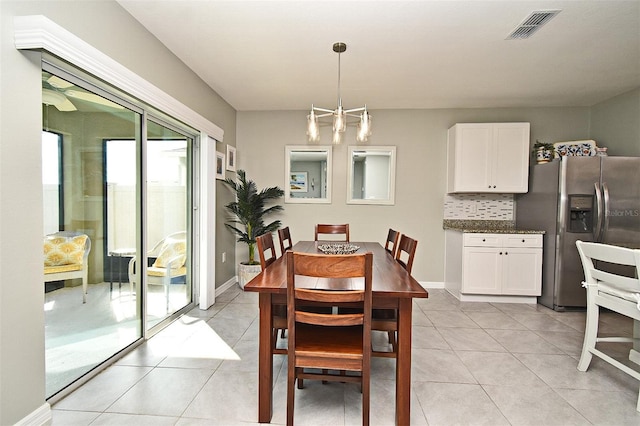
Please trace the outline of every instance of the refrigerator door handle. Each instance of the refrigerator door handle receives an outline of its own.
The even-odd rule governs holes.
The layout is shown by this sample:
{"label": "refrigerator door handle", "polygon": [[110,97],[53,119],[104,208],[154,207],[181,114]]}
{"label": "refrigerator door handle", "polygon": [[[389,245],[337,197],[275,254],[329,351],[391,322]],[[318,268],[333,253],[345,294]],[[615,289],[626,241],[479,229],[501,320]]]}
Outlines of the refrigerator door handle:
{"label": "refrigerator door handle", "polygon": [[604,242],[606,234],[608,230],[609,224],[609,218],[610,199],[609,192],[607,184],[603,181],[602,187],[604,204],[603,215],[603,222],[602,231],[600,239],[600,242]]}
{"label": "refrigerator door handle", "polygon": [[596,182],[594,185],[596,201],[596,221],[593,233],[593,242],[600,242],[600,236],[602,229],[602,193],[598,183]]}

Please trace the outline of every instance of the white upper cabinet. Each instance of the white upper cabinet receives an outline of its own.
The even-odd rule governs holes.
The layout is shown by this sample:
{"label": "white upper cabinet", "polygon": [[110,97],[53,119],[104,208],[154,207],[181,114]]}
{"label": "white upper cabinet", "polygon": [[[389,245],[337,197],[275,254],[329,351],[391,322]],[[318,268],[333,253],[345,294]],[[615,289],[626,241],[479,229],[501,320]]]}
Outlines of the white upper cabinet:
{"label": "white upper cabinet", "polygon": [[448,130],[448,148],[447,193],[461,192],[490,193],[527,193],[528,187],[530,123],[458,123]]}

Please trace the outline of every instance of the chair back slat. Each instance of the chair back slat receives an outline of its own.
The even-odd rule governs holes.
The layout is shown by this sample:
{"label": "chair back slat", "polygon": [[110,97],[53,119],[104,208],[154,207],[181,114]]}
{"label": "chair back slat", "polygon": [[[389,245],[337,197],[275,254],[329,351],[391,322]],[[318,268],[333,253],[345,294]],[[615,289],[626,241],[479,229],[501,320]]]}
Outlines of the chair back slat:
{"label": "chair back slat", "polygon": [[[627,248],[598,243],[590,243],[581,241],[577,241],[576,243],[584,269],[585,281],[588,284],[598,284],[603,283],[623,291],[636,293],[640,293],[640,256],[640,250],[635,250]],[[607,270],[612,265],[618,265],[630,266],[635,268],[635,277],[618,274]]]}
{"label": "chair back slat", "polygon": [[296,288],[295,293],[295,297],[300,300],[314,301],[315,302],[329,303],[333,301],[339,296],[341,302],[347,303],[352,302],[362,302],[364,299],[364,295],[362,290],[348,291],[332,291]]}
{"label": "chair back slat", "polygon": [[362,277],[361,268],[365,267],[365,257],[357,257],[353,258],[348,255],[305,254],[297,253],[295,267],[295,274],[298,275],[321,278],[351,278]]}
{"label": "chair back slat", "polygon": [[304,323],[313,325],[330,326],[349,326],[362,325],[364,322],[364,314],[344,314],[338,315],[330,314],[314,313],[303,311],[296,311],[296,321],[299,323]]}
{"label": "chair back slat", "polygon": [[[602,283],[626,292],[640,293],[640,281],[638,278],[640,275],[640,250],[635,250],[627,248],[598,243],[594,243],[578,241],[576,243],[583,265],[585,276],[585,282],[589,284],[598,284]],[[613,264],[635,267],[635,277],[623,275],[611,272],[607,267]]]}
{"label": "chair back slat", "polygon": [[[350,240],[349,228],[349,224],[338,224],[340,225],[332,224],[317,224],[315,227],[315,241],[320,241],[319,235],[344,235],[344,241],[349,242]],[[335,239],[331,239],[332,241]]]}
{"label": "chair back slat", "polygon": [[256,240],[262,270],[266,269],[270,265],[276,260],[276,253],[272,235],[271,233],[265,233],[265,234],[258,236]]}

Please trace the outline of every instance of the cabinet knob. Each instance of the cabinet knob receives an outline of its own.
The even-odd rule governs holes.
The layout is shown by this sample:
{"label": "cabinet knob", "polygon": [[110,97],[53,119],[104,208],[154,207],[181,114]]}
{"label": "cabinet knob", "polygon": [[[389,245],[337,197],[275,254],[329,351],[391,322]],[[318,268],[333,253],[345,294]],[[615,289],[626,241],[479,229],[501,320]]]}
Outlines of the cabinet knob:
{"label": "cabinet knob", "polygon": [[522,239],[523,244],[525,241],[525,239]]}
{"label": "cabinet knob", "polygon": [[505,255],[508,255],[508,252],[505,252]]}
{"label": "cabinet knob", "polygon": [[489,185],[488,188],[491,188],[491,185]]}
{"label": "cabinet knob", "polygon": [[493,188],[496,188],[496,185],[493,185]]}
{"label": "cabinet knob", "polygon": [[504,253],[500,252],[499,251],[499,255],[502,255]]}
{"label": "cabinet knob", "polygon": [[482,241],[485,242],[487,240],[483,238]]}

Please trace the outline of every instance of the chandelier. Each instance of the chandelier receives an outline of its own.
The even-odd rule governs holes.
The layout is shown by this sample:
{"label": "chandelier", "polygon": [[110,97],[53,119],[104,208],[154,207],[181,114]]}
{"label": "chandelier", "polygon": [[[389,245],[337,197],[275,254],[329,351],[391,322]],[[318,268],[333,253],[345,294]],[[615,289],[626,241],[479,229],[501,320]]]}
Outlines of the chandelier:
{"label": "chandelier", "polygon": [[340,144],[342,141],[342,134],[346,131],[347,125],[357,125],[357,131],[356,138],[357,142],[366,142],[371,134],[371,117],[367,111],[367,106],[350,109],[344,109],[342,105],[342,100],[340,94],[340,54],[346,51],[347,45],[341,42],[337,42],[333,44],[333,51],[338,53],[338,106],[334,110],[316,107],[312,104],[310,113],[307,117],[307,134],[310,142],[320,142],[320,136],[319,125],[333,123],[333,144]]}

